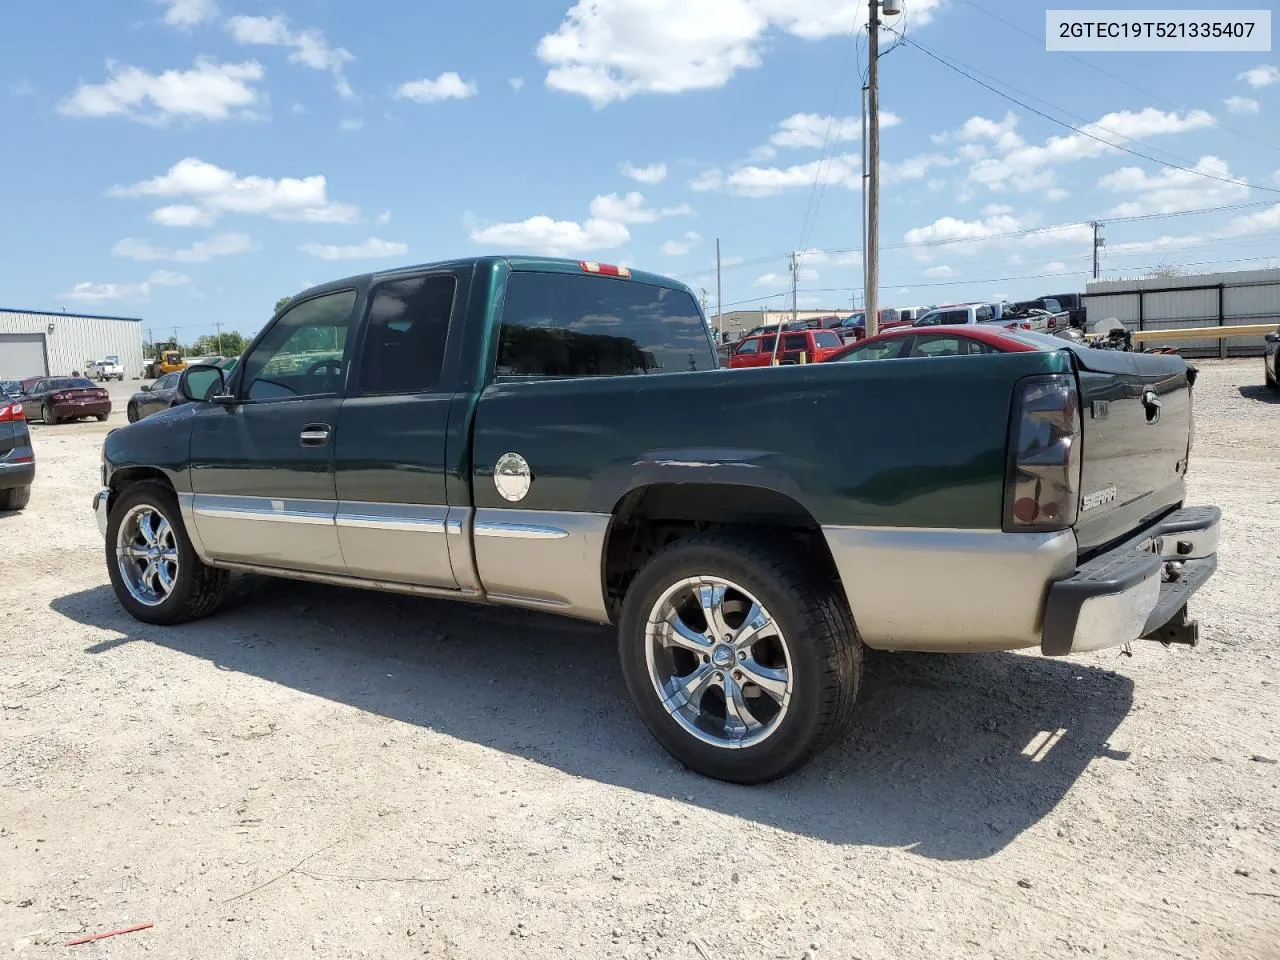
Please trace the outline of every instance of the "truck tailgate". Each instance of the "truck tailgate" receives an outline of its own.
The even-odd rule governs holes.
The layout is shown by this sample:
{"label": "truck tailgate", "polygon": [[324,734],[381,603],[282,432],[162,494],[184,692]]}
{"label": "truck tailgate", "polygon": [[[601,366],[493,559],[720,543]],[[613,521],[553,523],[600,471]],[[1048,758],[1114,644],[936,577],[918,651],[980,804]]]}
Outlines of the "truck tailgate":
{"label": "truck tailgate", "polygon": [[1191,390],[1194,374],[1180,357],[1082,348],[1074,351],[1078,362],[1082,411],[1081,503],[1075,532],[1081,553],[1101,548],[1129,534],[1182,502],[1193,420]]}

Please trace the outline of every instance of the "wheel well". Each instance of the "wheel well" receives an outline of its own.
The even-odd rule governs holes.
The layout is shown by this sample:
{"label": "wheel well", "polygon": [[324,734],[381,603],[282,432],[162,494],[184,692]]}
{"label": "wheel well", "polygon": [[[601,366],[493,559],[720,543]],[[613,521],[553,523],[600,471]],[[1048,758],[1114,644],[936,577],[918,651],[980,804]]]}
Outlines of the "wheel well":
{"label": "wheel well", "polygon": [[128,487],[140,482],[149,481],[157,482],[173,490],[173,485],[169,477],[161,469],[149,467],[130,467],[117,470],[111,475],[109,505]]}
{"label": "wheel well", "polygon": [[684,537],[714,529],[777,542],[782,548],[802,551],[825,574],[838,583],[838,573],[820,525],[802,505],[786,495],[770,489],[730,484],[673,483],[646,486],[629,492],[616,504],[604,546],[603,575],[607,609],[617,621],[624,597],[635,575],[659,550]]}

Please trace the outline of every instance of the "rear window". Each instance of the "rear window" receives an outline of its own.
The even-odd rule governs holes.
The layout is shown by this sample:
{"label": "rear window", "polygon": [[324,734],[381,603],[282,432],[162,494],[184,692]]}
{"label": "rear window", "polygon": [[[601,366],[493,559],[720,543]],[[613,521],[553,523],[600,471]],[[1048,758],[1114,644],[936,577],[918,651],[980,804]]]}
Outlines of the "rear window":
{"label": "rear window", "polygon": [[836,334],[828,332],[820,332],[814,334],[814,342],[817,347],[827,349],[842,347],[842,342]]}
{"label": "rear window", "polygon": [[89,380],[84,378],[59,378],[48,381],[48,385],[49,389],[59,390],[76,389],[95,388],[95,384]]}
{"label": "rear window", "polygon": [[689,293],[630,280],[569,274],[515,272],[507,282],[496,371],[499,378],[543,378],[616,376],[708,370],[716,368],[716,360],[701,313]]}

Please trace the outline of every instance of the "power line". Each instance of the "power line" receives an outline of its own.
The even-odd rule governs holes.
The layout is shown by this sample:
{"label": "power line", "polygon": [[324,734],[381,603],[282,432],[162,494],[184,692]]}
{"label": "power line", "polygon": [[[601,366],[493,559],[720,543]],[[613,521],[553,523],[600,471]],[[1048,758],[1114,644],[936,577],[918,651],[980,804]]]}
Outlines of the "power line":
{"label": "power line", "polygon": [[[1179,163],[1171,163],[1119,144],[1104,139],[1042,111],[1035,107],[992,86],[943,56],[926,48],[913,39],[903,37],[904,42],[908,43],[930,58],[987,90],[1051,122],[1097,142],[1107,147],[1135,156],[1148,161],[1208,179],[1270,193],[1280,194],[1280,189],[1250,183],[1246,180],[1219,176]],[[1116,133],[1119,137],[1139,142],[1122,134]]]}
{"label": "power line", "polygon": [[[1091,70],[1152,99],[1178,110],[1186,110],[1186,107],[1145,89],[1084,59],[1069,51],[1059,51],[1072,60]],[[965,4],[1034,41],[1039,48],[1043,42],[1043,38],[1031,32],[970,0],[962,0]],[[1280,151],[1280,147],[1223,124],[1215,118],[1215,125],[1226,131],[1269,148]]]}

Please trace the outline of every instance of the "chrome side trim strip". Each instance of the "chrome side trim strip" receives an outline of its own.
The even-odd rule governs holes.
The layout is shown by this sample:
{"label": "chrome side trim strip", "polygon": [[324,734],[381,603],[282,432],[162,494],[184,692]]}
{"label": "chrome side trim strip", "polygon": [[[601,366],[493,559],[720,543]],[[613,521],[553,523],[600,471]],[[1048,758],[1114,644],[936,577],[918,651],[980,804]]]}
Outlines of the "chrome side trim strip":
{"label": "chrome side trim strip", "polygon": [[562,539],[569,537],[569,531],[559,527],[537,524],[490,521],[477,521],[475,525],[475,537],[491,537],[515,539]]}
{"label": "chrome side trim strip", "polygon": [[848,526],[825,526],[823,530],[859,631],[866,645],[876,649],[929,652],[968,652],[1017,649],[1038,646],[1049,585],[1074,573],[1078,550],[1073,530],[1050,533],[1007,533],[998,530]]}
{"label": "chrome side trim strip", "polygon": [[339,527],[371,529],[378,530],[445,534],[445,524],[443,520],[416,519],[393,519],[385,517],[339,513],[336,517],[336,522]]}
{"label": "chrome side trim strip", "polygon": [[214,519],[247,520],[333,526],[336,502],[325,500],[303,500],[281,499],[252,496],[234,496],[194,494],[193,512],[196,516]]}
{"label": "chrome side trim strip", "polygon": [[446,507],[435,505],[340,500],[337,505],[336,521],[339,527],[360,528],[379,530],[441,534],[445,532]]}

